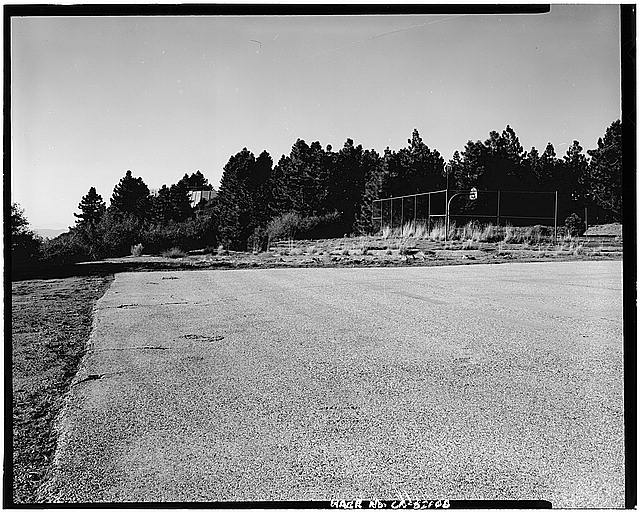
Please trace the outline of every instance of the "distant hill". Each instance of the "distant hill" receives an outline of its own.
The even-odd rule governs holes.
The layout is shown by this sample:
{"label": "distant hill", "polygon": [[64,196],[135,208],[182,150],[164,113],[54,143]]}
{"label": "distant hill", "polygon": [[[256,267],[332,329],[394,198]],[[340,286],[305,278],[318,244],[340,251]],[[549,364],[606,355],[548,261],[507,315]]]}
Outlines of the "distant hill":
{"label": "distant hill", "polygon": [[33,231],[38,235],[39,235],[44,238],[54,238],[59,235],[68,231],[68,228],[60,229],[51,229],[33,228]]}

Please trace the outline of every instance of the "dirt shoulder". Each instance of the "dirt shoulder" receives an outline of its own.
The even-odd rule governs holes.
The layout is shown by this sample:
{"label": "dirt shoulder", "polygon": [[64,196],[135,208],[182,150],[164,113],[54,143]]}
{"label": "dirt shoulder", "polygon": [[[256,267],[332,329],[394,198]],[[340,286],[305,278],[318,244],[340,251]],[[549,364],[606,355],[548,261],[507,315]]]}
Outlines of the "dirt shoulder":
{"label": "dirt shoulder", "polygon": [[[85,352],[85,345],[91,331],[94,303],[105,293],[114,276],[89,276],[46,280],[27,280],[12,283],[12,325],[13,453],[13,504],[34,503],[36,491],[45,477],[56,447],[54,421],[62,404],[62,397],[68,389],[79,362]],[[5,507],[9,499],[5,494]]]}
{"label": "dirt shoulder", "polygon": [[585,238],[559,243],[521,244],[466,242],[456,241],[450,242],[405,238],[360,237],[355,238],[292,241],[275,244],[268,251],[259,253],[226,251],[194,251],[181,258],[171,258],[148,255],[110,259],[80,266],[118,266],[125,270],[231,269],[299,267],[357,267],[424,266],[479,264],[513,262],[617,260],[622,258],[622,241],[615,239],[594,239]]}

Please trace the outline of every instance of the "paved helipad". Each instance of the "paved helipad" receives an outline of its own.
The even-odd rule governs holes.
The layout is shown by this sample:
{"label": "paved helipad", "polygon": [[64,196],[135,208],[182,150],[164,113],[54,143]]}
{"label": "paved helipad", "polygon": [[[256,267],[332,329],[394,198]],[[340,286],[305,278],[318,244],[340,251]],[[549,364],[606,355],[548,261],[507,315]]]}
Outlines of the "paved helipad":
{"label": "paved helipad", "polygon": [[399,492],[416,498],[547,499],[556,507],[624,507],[623,387],[621,261],[406,268],[314,269],[121,273],[98,304],[91,345],[59,425],[61,437],[52,476],[41,494],[44,500],[65,502],[283,500],[346,498],[396,498]]}

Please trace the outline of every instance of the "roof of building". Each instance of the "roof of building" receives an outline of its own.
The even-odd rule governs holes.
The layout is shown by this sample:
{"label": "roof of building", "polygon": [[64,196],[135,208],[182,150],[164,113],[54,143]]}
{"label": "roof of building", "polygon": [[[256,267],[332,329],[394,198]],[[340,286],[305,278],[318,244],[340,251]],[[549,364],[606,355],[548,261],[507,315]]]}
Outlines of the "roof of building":
{"label": "roof of building", "polygon": [[217,192],[214,190],[195,190],[190,192],[191,207],[197,206],[202,200],[209,201],[213,199],[217,196]]}

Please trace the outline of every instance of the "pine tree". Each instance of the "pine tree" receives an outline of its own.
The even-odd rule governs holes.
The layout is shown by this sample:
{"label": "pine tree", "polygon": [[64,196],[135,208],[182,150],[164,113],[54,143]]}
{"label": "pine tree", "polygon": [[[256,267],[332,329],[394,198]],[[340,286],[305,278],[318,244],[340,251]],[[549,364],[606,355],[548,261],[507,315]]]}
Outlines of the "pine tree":
{"label": "pine tree", "polygon": [[405,150],[400,150],[404,157],[406,191],[405,194],[410,194],[422,192],[426,192],[440,189],[444,187],[446,179],[443,173],[444,160],[436,149],[431,150],[423,141],[418,132],[415,128],[409,141],[409,147]]}
{"label": "pine tree", "polygon": [[378,230],[380,227],[377,220],[374,225],[372,218],[374,216],[379,217],[381,213],[379,207],[374,207],[374,200],[380,199],[384,190],[387,185],[387,177],[382,159],[375,150],[366,150],[363,155],[363,159],[366,168],[365,183],[360,204],[360,209],[356,217],[355,230],[359,233],[370,233]]}
{"label": "pine tree", "polygon": [[622,125],[620,120],[615,120],[607,129],[603,138],[598,138],[598,148],[586,152],[592,157],[588,170],[588,188],[586,192],[589,198],[608,213],[611,220],[622,221],[622,178],[623,174],[622,159]]}
{"label": "pine tree", "polygon": [[183,221],[188,218],[193,214],[193,208],[192,210],[188,186],[183,182],[178,182],[177,184],[173,184],[169,189],[168,199],[170,215],[170,219],[177,221]]}
{"label": "pine tree", "polygon": [[540,156],[538,150],[533,146],[530,151],[525,153],[523,160],[523,164],[524,172],[527,176],[532,190],[541,190],[538,178],[540,175]]}
{"label": "pine tree", "polygon": [[129,215],[141,220],[145,220],[149,218],[151,214],[151,200],[148,187],[140,177],[134,178],[130,170],[128,170],[125,175],[114,188],[111,200],[110,208],[115,215]]}
{"label": "pine tree", "polygon": [[343,147],[337,154],[329,181],[328,201],[330,209],[341,213],[341,218],[344,232],[349,232],[353,231],[356,214],[360,209],[367,173],[362,145],[355,146],[353,140],[348,137]]}
{"label": "pine tree", "polygon": [[79,214],[74,213],[74,216],[79,219],[75,222],[78,227],[86,227],[91,230],[94,230],[103,216],[106,210],[106,206],[101,195],[97,194],[95,187],[91,187],[86,195],[82,197],[81,201],[78,206],[78,209],[82,212]]}
{"label": "pine tree", "polygon": [[158,191],[157,195],[151,198],[151,217],[154,222],[162,224],[171,219],[171,210],[170,191],[166,184],[164,184]]}
{"label": "pine tree", "polygon": [[544,152],[540,157],[539,162],[537,178],[537,182],[541,186],[542,190],[551,190],[555,188],[559,161],[556,157],[556,152],[551,142],[548,142]]}
{"label": "pine tree", "polygon": [[574,140],[572,144],[568,149],[563,159],[563,163],[562,190],[566,192],[569,200],[584,205],[586,199],[585,182],[588,172],[588,162],[578,141]]}
{"label": "pine tree", "polygon": [[[462,189],[467,189],[474,187],[481,189],[488,189],[485,173],[487,162],[488,149],[481,141],[474,142],[469,140],[461,154],[461,164],[456,162],[452,163],[454,167],[453,173],[455,177],[455,186]],[[450,188],[454,187],[450,182]]]}
{"label": "pine tree", "polygon": [[217,212],[219,219],[221,237],[233,248],[244,250],[247,246],[247,242],[257,229],[263,228],[265,224],[270,200],[268,187],[270,183],[272,159],[267,152],[263,151],[257,160],[249,150],[244,147],[241,152],[231,157],[229,161],[224,168],[217,200]]}
{"label": "pine tree", "polygon": [[208,181],[200,171],[198,170],[190,175],[189,176],[186,172],[177,184],[178,185],[185,186],[187,190],[191,191],[194,190],[212,190],[213,188]]}

